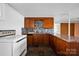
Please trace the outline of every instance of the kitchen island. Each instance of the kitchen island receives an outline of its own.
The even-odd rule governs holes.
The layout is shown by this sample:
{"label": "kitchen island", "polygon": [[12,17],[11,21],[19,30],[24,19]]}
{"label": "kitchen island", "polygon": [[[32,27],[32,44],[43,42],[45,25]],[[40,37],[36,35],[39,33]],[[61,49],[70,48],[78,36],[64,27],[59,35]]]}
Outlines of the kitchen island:
{"label": "kitchen island", "polygon": [[79,45],[78,47],[79,43],[78,39],[79,39],[78,37],[72,37],[71,35],[70,39],[68,36],[57,34],[43,33],[29,33],[31,34],[27,34],[28,47],[29,46],[38,46],[36,47],[41,46],[50,46],[54,51],[57,55],[69,55],[67,56],[74,55],[79,55],[79,47],[78,49]]}
{"label": "kitchen island", "polygon": [[51,47],[54,47],[54,51],[55,50],[57,54],[62,55],[79,55],[79,47],[78,49],[79,45],[78,47],[79,43],[78,39],[79,39],[78,37],[76,37],[70,36],[70,37],[63,35],[57,34],[53,34],[55,35],[51,35],[50,44],[51,42]]}

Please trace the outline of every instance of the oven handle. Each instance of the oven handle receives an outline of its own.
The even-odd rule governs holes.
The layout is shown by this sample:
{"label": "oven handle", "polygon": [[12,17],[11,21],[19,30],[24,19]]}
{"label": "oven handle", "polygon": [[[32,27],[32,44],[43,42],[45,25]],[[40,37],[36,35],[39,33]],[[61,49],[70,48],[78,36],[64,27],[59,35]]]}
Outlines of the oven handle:
{"label": "oven handle", "polygon": [[25,37],[21,39],[15,42],[17,43],[21,41],[27,37]]}

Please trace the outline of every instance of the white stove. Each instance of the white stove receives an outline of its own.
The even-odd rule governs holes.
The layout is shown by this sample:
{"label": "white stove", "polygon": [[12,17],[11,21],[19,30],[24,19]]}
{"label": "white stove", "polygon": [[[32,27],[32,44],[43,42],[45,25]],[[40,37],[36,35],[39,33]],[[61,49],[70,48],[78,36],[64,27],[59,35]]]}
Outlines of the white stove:
{"label": "white stove", "polygon": [[[0,56],[22,56],[22,55],[25,55],[27,51],[27,46],[26,46],[26,42],[28,42],[26,41],[26,35],[15,35],[15,31],[14,30],[3,30],[3,31],[0,31]],[[3,34],[2,32],[4,32]],[[5,32],[7,32],[6,34]],[[10,32],[9,32],[10,31]],[[9,34],[8,34],[9,33]],[[2,34],[2,35],[1,35]]]}

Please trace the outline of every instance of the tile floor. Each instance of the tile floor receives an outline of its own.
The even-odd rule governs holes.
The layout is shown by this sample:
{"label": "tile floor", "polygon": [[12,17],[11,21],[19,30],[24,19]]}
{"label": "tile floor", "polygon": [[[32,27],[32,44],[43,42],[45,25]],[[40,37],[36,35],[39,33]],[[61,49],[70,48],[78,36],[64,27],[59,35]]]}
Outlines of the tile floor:
{"label": "tile floor", "polygon": [[54,50],[49,47],[46,47],[42,46],[44,47],[40,46],[38,47],[28,47],[27,53],[26,56],[56,56],[55,52],[53,51]]}

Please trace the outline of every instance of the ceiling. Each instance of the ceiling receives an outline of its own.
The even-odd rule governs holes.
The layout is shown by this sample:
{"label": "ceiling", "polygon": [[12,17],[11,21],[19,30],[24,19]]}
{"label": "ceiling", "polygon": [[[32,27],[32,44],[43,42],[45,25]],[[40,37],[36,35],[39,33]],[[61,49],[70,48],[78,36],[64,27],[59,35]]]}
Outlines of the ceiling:
{"label": "ceiling", "polygon": [[[10,6],[14,8],[20,13],[24,16],[28,17],[26,16],[33,16],[31,17],[36,16],[40,16],[38,17],[43,16],[51,16],[62,17],[62,14],[64,17],[64,15],[72,17],[71,18],[75,18],[79,17],[79,3],[9,3]],[[56,19],[57,19],[57,18],[56,17]],[[72,19],[72,20],[73,20],[74,19]],[[77,18],[77,20],[78,20],[78,19]]]}

